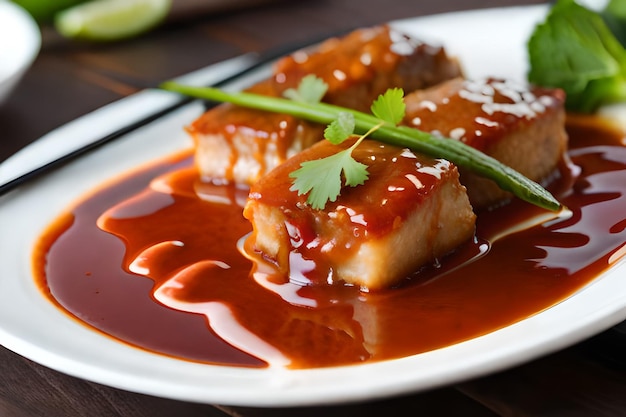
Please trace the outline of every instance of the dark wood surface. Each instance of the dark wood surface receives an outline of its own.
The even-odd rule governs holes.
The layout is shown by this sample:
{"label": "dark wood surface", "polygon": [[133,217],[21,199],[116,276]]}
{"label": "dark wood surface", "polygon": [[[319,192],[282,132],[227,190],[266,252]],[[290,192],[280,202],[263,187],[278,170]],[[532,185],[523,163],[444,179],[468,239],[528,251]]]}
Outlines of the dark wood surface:
{"label": "dark wood surface", "polygon": [[[276,2],[259,2],[254,6],[216,13],[178,13],[176,20],[145,36],[130,41],[107,45],[89,45],[65,41],[44,27],[44,44],[39,57],[9,100],[0,107],[0,162],[49,131],[93,110],[133,93],[145,85],[154,85],[161,81],[249,51],[267,51],[285,44],[300,42],[360,26],[375,24],[398,18],[483,7],[539,3],[532,0],[443,0],[434,1],[402,0],[300,0]],[[109,417],[162,416],[357,416],[419,415],[430,416],[626,416],[626,335],[614,328],[575,346],[504,372],[423,393],[379,401],[330,407],[276,409],[245,408],[180,402],[122,391],[65,375],[38,365],[0,346],[0,417],[105,416]]]}

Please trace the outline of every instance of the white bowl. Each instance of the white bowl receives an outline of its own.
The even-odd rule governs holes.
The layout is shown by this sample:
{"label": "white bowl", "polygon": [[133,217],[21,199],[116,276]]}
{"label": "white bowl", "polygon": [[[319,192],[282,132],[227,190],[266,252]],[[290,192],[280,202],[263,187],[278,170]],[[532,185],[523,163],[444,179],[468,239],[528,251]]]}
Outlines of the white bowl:
{"label": "white bowl", "polygon": [[38,26],[32,17],[21,7],[7,0],[0,0],[0,103],[6,99],[35,59],[41,47],[41,33]]}

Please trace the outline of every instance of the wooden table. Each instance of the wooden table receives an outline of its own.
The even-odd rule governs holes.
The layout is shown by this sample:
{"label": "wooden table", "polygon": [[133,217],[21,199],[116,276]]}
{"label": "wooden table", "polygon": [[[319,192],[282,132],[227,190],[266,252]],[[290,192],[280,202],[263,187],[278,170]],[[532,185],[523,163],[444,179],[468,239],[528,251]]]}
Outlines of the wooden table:
{"label": "wooden table", "polygon": [[[0,162],[49,131],[93,110],[133,93],[143,85],[154,85],[158,82],[249,51],[266,51],[283,45],[286,40],[297,43],[360,26],[375,24],[398,18],[482,7],[542,3],[536,0],[443,0],[433,1],[385,0],[301,0],[288,2],[275,2],[250,8],[210,14],[194,14],[170,23],[146,36],[131,41],[107,45],[89,45],[67,42],[44,28],[44,44],[40,55],[10,100],[0,107]],[[320,408],[284,409],[259,409],[188,403],[152,397],[119,390],[64,375],[41,366],[0,347],[0,415],[7,417],[121,416],[125,417],[146,416],[348,416],[410,415],[437,416],[626,416],[626,336],[616,327],[580,344],[504,372],[423,393],[373,402]]]}

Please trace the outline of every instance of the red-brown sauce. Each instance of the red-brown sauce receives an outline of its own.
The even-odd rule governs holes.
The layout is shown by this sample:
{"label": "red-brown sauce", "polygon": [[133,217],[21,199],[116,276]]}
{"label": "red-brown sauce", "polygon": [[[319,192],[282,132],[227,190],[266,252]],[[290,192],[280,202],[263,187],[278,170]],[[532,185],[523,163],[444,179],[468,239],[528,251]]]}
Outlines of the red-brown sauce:
{"label": "red-brown sauce", "polygon": [[478,214],[477,241],[460,248],[437,267],[427,268],[406,279],[398,288],[366,293],[353,287],[337,285],[299,286],[273,274],[263,264],[256,267],[241,252],[241,239],[252,229],[241,213],[248,190],[228,186],[200,185],[189,155],[171,157],[97,191],[71,209],[45,231],[34,253],[34,270],[42,288],[53,302],[81,321],[106,334],[140,348],[188,360],[237,366],[264,367],[269,362],[296,368],[322,367],[402,357],[442,347],[485,334],[546,309],[585,286],[620,257],[626,238],[626,151],[617,135],[593,127],[570,129],[571,159],[581,169],[571,188],[567,176],[552,190],[572,212],[571,217],[550,220],[494,240],[495,236],[524,220],[546,213],[528,204],[516,202],[492,211]]}

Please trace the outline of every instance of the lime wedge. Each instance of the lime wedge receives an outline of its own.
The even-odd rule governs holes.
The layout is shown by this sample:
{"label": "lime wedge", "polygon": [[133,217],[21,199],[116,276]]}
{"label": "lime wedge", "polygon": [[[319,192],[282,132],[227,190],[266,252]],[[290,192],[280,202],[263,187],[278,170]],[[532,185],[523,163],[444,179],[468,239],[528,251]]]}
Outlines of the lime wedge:
{"label": "lime wedge", "polygon": [[62,35],[69,38],[93,41],[114,41],[129,38],[145,32],[155,27],[164,20],[171,6],[171,0],[94,0],[74,6],[59,13],[55,16],[55,27]]}

